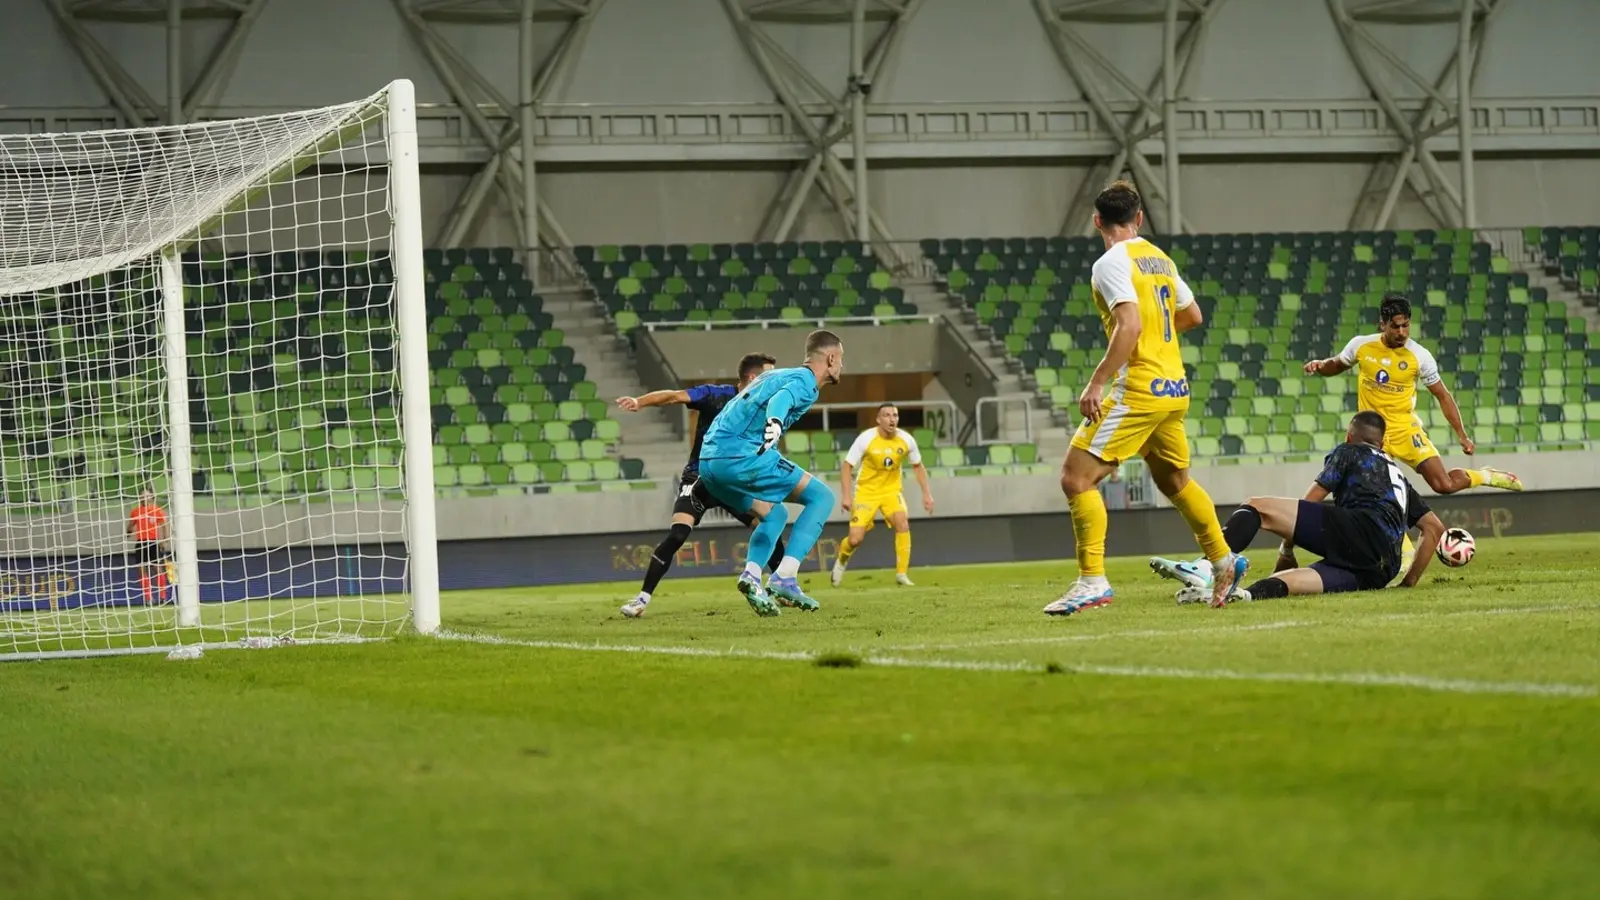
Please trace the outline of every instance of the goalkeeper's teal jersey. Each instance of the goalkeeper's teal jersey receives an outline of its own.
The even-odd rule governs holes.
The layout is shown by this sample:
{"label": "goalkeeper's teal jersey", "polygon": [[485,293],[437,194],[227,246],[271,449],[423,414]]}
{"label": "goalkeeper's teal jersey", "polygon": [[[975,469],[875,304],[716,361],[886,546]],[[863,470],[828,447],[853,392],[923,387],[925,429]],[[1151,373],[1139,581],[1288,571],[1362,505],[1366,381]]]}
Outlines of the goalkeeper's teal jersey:
{"label": "goalkeeper's teal jersey", "polygon": [[700,456],[701,460],[754,457],[763,442],[766,420],[773,415],[779,418],[785,431],[803,416],[818,399],[819,391],[816,376],[809,367],[770,369],[760,375],[721,410],[705,434]]}

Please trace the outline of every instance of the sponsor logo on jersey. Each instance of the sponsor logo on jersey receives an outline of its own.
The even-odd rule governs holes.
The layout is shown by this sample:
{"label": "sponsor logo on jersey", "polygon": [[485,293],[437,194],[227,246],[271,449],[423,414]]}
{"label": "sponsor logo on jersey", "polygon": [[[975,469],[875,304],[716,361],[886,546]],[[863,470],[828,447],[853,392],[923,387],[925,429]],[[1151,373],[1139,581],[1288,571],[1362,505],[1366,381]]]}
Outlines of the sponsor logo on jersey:
{"label": "sponsor logo on jersey", "polygon": [[1387,370],[1379,369],[1375,375],[1375,381],[1380,385],[1385,385],[1389,384],[1391,378]]}
{"label": "sponsor logo on jersey", "polygon": [[1190,396],[1191,390],[1187,379],[1176,379],[1156,378],[1151,381],[1149,388],[1151,394],[1156,397],[1177,398],[1185,398]]}

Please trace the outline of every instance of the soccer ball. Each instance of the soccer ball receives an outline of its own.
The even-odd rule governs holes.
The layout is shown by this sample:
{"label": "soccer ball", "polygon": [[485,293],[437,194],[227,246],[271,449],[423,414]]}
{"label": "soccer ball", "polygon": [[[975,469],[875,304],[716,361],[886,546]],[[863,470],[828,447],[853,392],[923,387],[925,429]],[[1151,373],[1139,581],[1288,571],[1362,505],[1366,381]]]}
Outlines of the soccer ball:
{"label": "soccer ball", "polygon": [[1448,528],[1440,540],[1436,549],[1436,555],[1443,564],[1450,567],[1459,567],[1467,565],[1475,554],[1475,539],[1463,528]]}

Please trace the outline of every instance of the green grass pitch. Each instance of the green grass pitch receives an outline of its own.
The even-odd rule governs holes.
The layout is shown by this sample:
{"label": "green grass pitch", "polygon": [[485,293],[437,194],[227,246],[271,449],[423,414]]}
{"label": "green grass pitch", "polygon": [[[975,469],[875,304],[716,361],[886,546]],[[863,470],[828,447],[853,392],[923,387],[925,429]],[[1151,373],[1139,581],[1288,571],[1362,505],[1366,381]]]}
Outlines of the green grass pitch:
{"label": "green grass pitch", "polygon": [[916,569],[917,588],[895,588],[885,572],[853,572],[843,589],[809,576],[821,612],[758,620],[724,578],[666,579],[646,620],[624,621],[615,611],[636,585],[447,594],[445,627],[502,643],[410,637],[376,644],[217,651],[184,663],[150,656],[0,666],[0,895],[20,897],[432,898],[1217,897],[1592,898],[1600,879],[1600,600],[1595,590],[1600,537],[1486,539],[1467,569],[1432,568],[1419,589],[1211,608],[1178,606],[1140,559],[1114,560],[1115,604],[1061,620],[1038,612],[1073,576],[1071,563]]}

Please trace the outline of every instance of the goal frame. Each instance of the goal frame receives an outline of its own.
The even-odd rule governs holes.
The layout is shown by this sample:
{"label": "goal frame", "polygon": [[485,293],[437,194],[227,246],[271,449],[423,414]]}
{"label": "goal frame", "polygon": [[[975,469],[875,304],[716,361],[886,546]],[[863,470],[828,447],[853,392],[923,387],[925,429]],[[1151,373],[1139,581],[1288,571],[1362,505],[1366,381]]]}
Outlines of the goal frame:
{"label": "goal frame", "polygon": [[[383,107],[390,230],[389,255],[394,277],[393,296],[395,367],[393,377],[400,390],[399,418],[405,498],[406,591],[411,630],[421,634],[437,633],[441,623],[433,468],[424,247],[422,232],[420,170],[414,85],[409,79],[395,79],[370,98]],[[304,147],[280,167],[232,196],[198,225],[148,255],[124,262],[136,265],[141,259],[157,264],[165,374],[171,547],[178,577],[175,587],[178,629],[201,627],[200,577],[189,388],[189,357],[182,254],[227,215],[247,208],[250,200],[272,186],[294,178],[321,158],[339,151],[350,128],[346,119],[314,143]],[[169,650],[171,645],[138,648],[61,650],[13,654],[0,658],[13,660],[114,655]],[[159,130],[180,130],[194,126],[158,126]]]}

